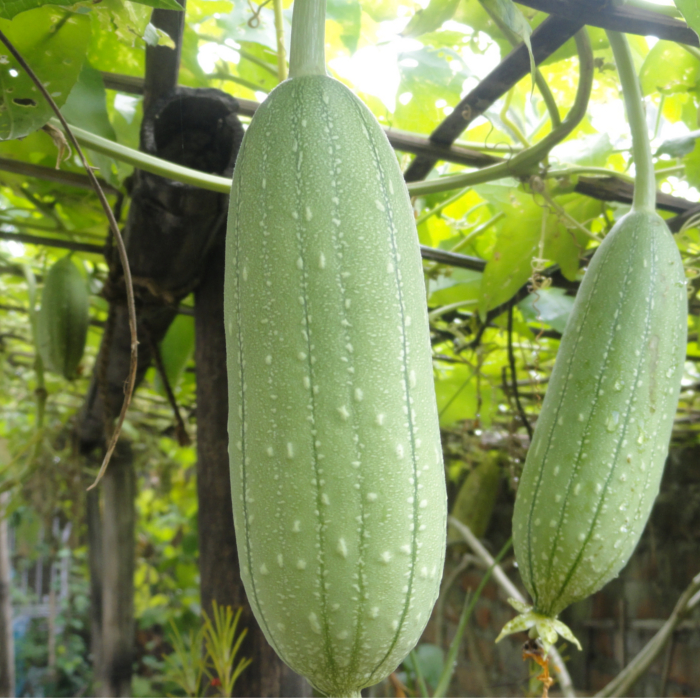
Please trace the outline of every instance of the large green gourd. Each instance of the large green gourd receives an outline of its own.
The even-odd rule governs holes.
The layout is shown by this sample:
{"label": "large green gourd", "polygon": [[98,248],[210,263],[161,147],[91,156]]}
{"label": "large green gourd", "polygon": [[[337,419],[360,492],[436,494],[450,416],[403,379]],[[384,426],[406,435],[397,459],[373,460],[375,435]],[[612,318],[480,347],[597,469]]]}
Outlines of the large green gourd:
{"label": "large green gourd", "polygon": [[[553,618],[571,603],[595,592],[617,575],[627,562],[642,533],[659,488],[679,396],[686,347],[687,297],[683,266],[676,243],[662,219],[654,212],[655,186],[638,85],[623,35],[610,35],[623,85],[634,141],[637,172],[634,207],[611,230],[592,259],[579,290],[564,333],[517,494],[513,523],[513,541],[521,576],[535,606],[503,632],[530,627],[548,643],[555,639],[544,618]],[[556,631],[562,632],[561,623],[555,622]]]}
{"label": "large green gourd", "polygon": [[268,640],[285,662],[328,695],[353,697],[394,670],[419,639],[437,597],[444,559],[446,507],[443,465],[434,392],[423,276],[413,213],[396,158],[375,118],[347,88],[300,59],[303,47],[323,46],[322,3],[296,0],[291,59],[292,77],[278,86],[258,109],[245,135],[233,178],[227,239],[225,309],[229,387],[229,445],[234,516],[241,571],[250,604]]}

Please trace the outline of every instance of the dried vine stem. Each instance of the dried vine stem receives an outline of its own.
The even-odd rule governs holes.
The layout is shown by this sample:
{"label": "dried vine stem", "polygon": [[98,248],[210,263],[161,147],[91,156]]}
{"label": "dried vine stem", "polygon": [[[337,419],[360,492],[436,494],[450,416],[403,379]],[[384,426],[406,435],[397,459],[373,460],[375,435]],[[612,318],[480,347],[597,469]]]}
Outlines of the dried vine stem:
{"label": "dried vine stem", "polygon": [[660,654],[672,636],[675,629],[682,620],[689,615],[693,608],[700,603],[700,572],[694,578],[678,600],[671,615],[661,628],[629,664],[624,668],[622,672],[593,697],[620,697],[628,693],[633,685],[637,681]]}
{"label": "dried vine stem", "polygon": [[519,414],[528,434],[528,436],[532,441],[533,430],[521,403],[517,382],[516,364],[513,349],[513,304],[508,309],[507,335],[508,355],[512,382],[511,387]]}
{"label": "dried vine stem", "polygon": [[[508,596],[524,603],[527,601],[523,595],[498,564],[496,564],[494,559],[472,532],[470,528],[452,516],[448,516],[448,521],[460,534],[475,554],[489,567],[493,566],[493,578]],[[549,656],[552,660],[553,672],[559,682],[562,694],[566,697],[575,698],[576,693],[568,670],[557,649],[553,645],[549,652]]]}
{"label": "dried vine stem", "polygon": [[110,440],[99,472],[94,482],[87,490],[94,488],[100,481],[106,470],[119,437],[126,412],[130,404],[135,384],[137,365],[137,323],[133,287],[126,249],[116,220],[100,184],[70,128],[56,104],[42,83],[34,72],[4,33],[0,29],[0,40],[35,84],[59,120],[68,138],[78,154],[108,219],[110,230],[116,242],[120,261],[122,265],[125,283],[131,340],[131,355],[129,372],[125,389],[125,395],[120,414]]}

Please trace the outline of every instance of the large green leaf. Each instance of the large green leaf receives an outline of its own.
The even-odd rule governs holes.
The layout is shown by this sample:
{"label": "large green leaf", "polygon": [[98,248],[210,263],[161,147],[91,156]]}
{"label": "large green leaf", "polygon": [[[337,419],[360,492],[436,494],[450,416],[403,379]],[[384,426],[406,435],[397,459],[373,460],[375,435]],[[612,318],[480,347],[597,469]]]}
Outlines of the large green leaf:
{"label": "large green leaf", "polygon": [[123,41],[123,32],[117,30],[115,25],[110,18],[110,11],[91,11],[92,38],[88,50],[87,58],[92,66],[97,70],[139,77],[144,76],[145,66],[145,56],[144,45],[135,34],[129,33],[129,41]]}
{"label": "large green leaf", "polygon": [[451,19],[454,15],[459,4],[459,0],[432,0],[425,9],[420,9],[416,12],[402,32],[402,36],[407,37],[417,37],[440,28],[443,23]]}
{"label": "large green leaf", "polygon": [[66,119],[73,124],[105,138],[112,140],[116,140],[115,132],[109,120],[106,107],[106,94],[101,74],[87,62],[83,66],[77,81],[70,93],[66,102],[61,111]]}
{"label": "large green leaf", "polygon": [[[513,192],[509,203],[503,206],[506,218],[498,234],[492,257],[487,264],[483,274],[479,307],[479,312],[483,319],[487,312],[508,300],[525,284],[532,274],[533,262],[538,255],[543,226],[543,216],[547,213],[544,228],[544,259],[558,263],[565,277],[574,279],[578,270],[578,260],[586,245],[585,233],[568,228],[572,225],[562,216],[536,204],[531,197],[520,192]],[[585,222],[600,213],[600,204],[577,195],[558,198],[557,203],[576,221]]]}
{"label": "large green leaf", "polygon": [[559,144],[551,151],[550,155],[559,160],[564,162],[597,167],[605,166],[608,156],[613,152],[613,146],[607,133],[587,134],[575,139],[570,139]]}
{"label": "large green leaf", "polygon": [[[143,52],[146,32],[150,21],[151,13],[150,9],[144,5],[133,4],[127,0],[100,0],[100,3],[95,5],[92,13],[97,16],[101,26],[101,33],[113,33],[118,40],[129,46],[136,46]],[[157,40],[155,36],[149,37]]]}
{"label": "large green leaf", "polygon": [[536,294],[531,294],[518,305],[526,322],[535,322],[540,321],[545,323],[558,332],[563,333],[574,302],[574,297],[568,296],[564,290],[555,288],[539,290]]}
{"label": "large green leaf", "polygon": [[532,33],[532,29],[524,16],[512,0],[481,0],[482,4],[497,16],[503,24],[521,40],[525,43],[528,51],[530,63],[530,71],[533,76],[536,68],[536,67],[530,39]]}
{"label": "large green leaf", "polygon": [[700,141],[696,141],[693,150],[683,158],[683,162],[685,165],[685,173],[687,178],[688,184],[694,187],[700,187]]}
{"label": "large green leaf", "polygon": [[[54,6],[47,5],[22,13],[10,21],[0,19],[0,27],[48,90],[53,99],[59,107],[63,105],[77,79],[85,57],[90,36],[90,21],[87,15],[76,14]],[[0,98],[0,140],[21,138],[42,127],[54,113],[33,82],[12,56],[0,51]]]}
{"label": "large green leaf", "polygon": [[[106,104],[106,94],[101,74],[86,62],[83,67],[78,79],[61,111],[69,123],[116,142],[115,130],[109,120]],[[94,152],[90,152],[90,159],[94,165],[98,167],[102,177],[113,184],[117,184],[117,180],[114,174],[115,163],[111,158]]]}
{"label": "large green leaf", "polygon": [[446,117],[442,107],[435,106],[442,103],[452,106],[459,101],[464,81],[469,75],[464,67],[453,70],[458,64],[452,51],[444,48],[436,50],[426,47],[419,50],[399,54],[399,65],[401,73],[401,79],[398,95],[408,94],[412,96],[410,102],[404,102],[400,99],[394,114],[394,124],[397,128],[418,133],[431,132]]}
{"label": "large green leaf", "polygon": [[668,139],[662,142],[655,154],[657,157],[664,154],[669,155],[674,158],[682,157],[689,154],[694,150],[696,141],[700,136],[700,130],[694,130],[685,135]]}
{"label": "large green leaf", "polygon": [[685,92],[695,88],[700,77],[700,64],[697,59],[675,43],[667,41],[659,41],[649,52],[644,61],[640,73],[640,80],[643,92],[646,95],[656,92],[668,93]]}
{"label": "large green leaf", "polygon": [[[241,42],[241,48],[245,51],[246,55],[242,55],[240,61],[237,66],[238,75],[249,82],[260,86],[260,90],[269,92],[278,84],[277,69],[277,54],[262,44],[251,42]],[[263,62],[271,69],[267,70],[253,60],[246,57],[248,55],[253,59],[257,59]]]}
{"label": "large green leaf", "polygon": [[429,280],[428,295],[428,302],[431,307],[438,307],[463,302],[465,307],[475,306],[478,300],[481,286],[482,273],[476,271],[456,268],[452,269],[448,268],[445,274]]}
{"label": "large green leaf", "polygon": [[49,4],[59,6],[69,6],[75,4],[74,0],[48,0],[0,0],[0,18],[11,19],[18,14]]}
{"label": "large green leaf", "polygon": [[[460,421],[479,418],[482,426],[487,427],[491,422],[493,408],[497,402],[496,390],[483,376],[478,384],[474,367],[464,364],[455,364],[450,367],[436,373],[435,381],[436,397],[441,426],[447,426]],[[487,372],[488,368],[482,366],[482,375]]]}
{"label": "large green leaf", "polygon": [[360,35],[361,23],[361,8],[358,0],[328,0],[326,12],[328,18],[337,22],[341,26],[342,30],[340,34],[340,38],[344,46],[353,54],[357,48]]}
{"label": "large green leaf", "polygon": [[[63,6],[70,6],[76,4],[75,0],[0,0],[0,18],[12,19],[18,14],[46,5]],[[182,7],[178,4],[176,0],[133,0],[133,2],[155,8],[175,10],[182,10]]]}
{"label": "large green leaf", "polygon": [[697,0],[674,0],[676,6],[683,16],[689,26],[700,36],[700,5]]}

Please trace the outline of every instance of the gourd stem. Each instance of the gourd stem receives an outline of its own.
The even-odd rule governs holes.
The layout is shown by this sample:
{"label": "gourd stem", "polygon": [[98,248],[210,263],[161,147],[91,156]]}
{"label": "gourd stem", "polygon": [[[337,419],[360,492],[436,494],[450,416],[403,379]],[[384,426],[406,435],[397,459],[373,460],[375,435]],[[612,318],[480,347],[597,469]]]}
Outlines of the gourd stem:
{"label": "gourd stem", "polygon": [[325,12],[326,0],[296,0],[293,7],[291,43],[290,50],[290,67],[289,74],[291,78],[299,77],[307,75],[326,75],[325,58]]}
{"label": "gourd stem", "polygon": [[277,76],[280,83],[287,78],[287,59],[285,45],[283,11],[282,0],[274,0],[274,6],[275,28],[277,44]]}
{"label": "gourd stem", "polygon": [[632,151],[636,172],[632,209],[654,211],[656,203],[656,187],[652,157],[640,85],[633,61],[629,44],[624,34],[608,30],[607,35],[613,52],[620,80],[629,124],[632,136]]}

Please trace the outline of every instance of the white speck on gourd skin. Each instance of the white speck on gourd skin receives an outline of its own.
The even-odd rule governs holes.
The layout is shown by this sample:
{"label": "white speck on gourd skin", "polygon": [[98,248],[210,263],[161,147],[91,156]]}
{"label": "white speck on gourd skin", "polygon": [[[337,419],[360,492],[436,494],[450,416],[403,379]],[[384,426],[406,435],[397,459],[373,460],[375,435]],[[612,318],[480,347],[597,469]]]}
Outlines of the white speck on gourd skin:
{"label": "white speck on gourd skin", "polygon": [[[446,501],[427,326],[423,278],[412,210],[394,155],[374,118],[345,87],[328,77],[296,78],[280,85],[260,107],[245,137],[235,170],[227,244],[225,314],[234,321],[227,331],[230,403],[242,409],[229,411],[229,434],[243,449],[230,451],[232,485],[234,512],[241,569],[251,606],[267,638],[289,665],[326,693],[337,695],[371,685],[389,674],[408,653],[427,622],[438,593],[444,555]],[[275,517],[253,517],[258,508]],[[373,135],[368,146],[364,130]],[[264,138],[268,128],[276,138]]]}
{"label": "white speck on gourd skin", "polygon": [[[630,214],[613,228],[592,260],[578,294],[587,302],[573,306],[520,483],[513,520],[514,546],[521,575],[539,614],[556,615],[568,605],[595,592],[618,573],[635,548],[658,491],[679,394],[686,340],[684,328],[687,309],[686,296],[668,294],[677,287],[683,274],[675,241],[663,224],[642,212]],[[538,539],[536,522],[542,512],[556,535]],[[659,383],[672,389],[657,391]]]}

